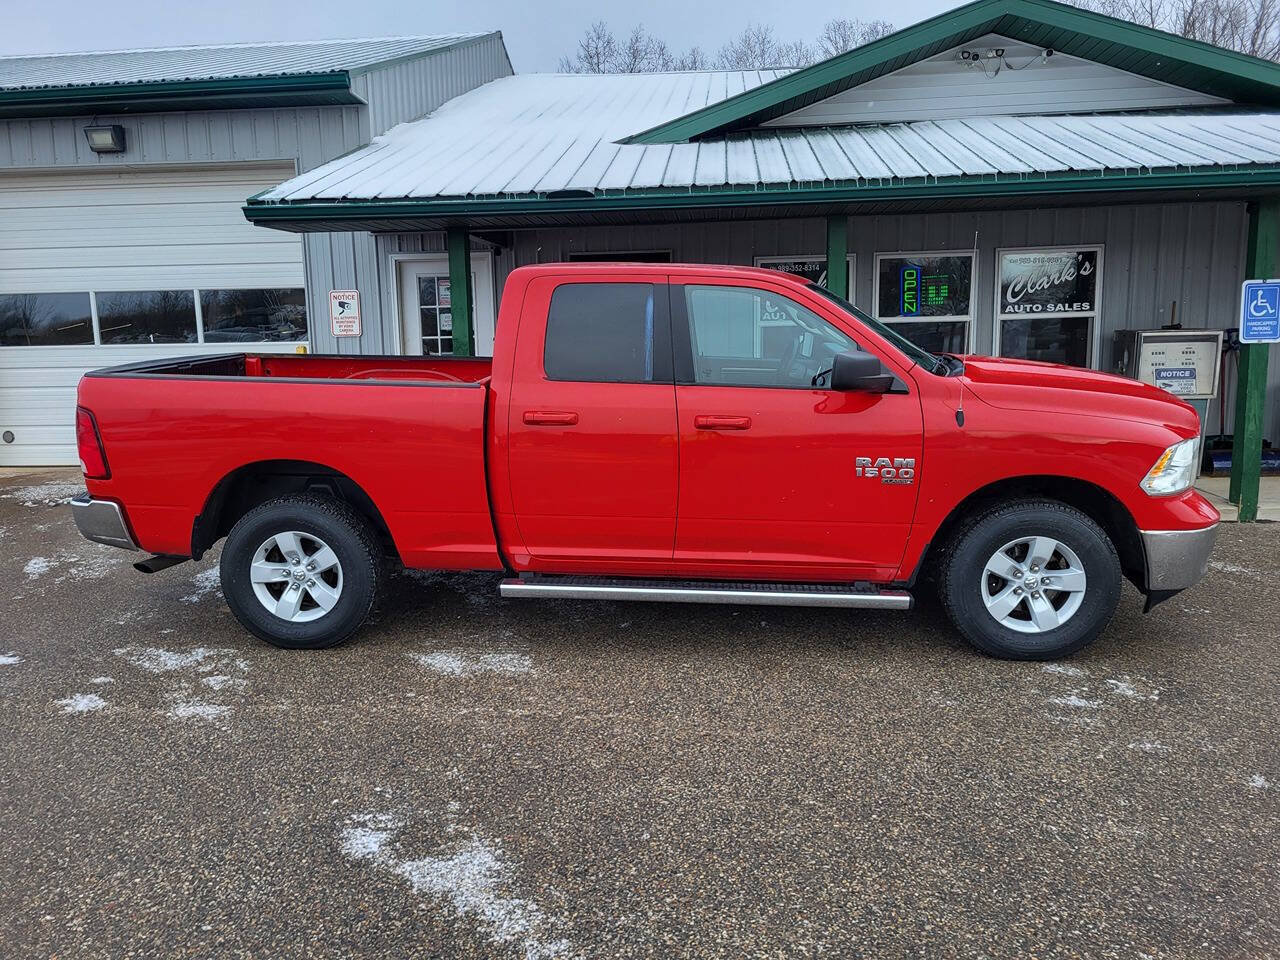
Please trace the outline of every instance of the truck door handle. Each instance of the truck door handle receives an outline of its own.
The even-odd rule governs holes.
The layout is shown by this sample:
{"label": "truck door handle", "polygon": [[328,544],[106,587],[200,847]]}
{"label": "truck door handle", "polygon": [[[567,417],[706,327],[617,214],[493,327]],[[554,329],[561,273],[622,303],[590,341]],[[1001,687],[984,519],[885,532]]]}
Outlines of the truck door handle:
{"label": "truck door handle", "polygon": [[526,411],[523,416],[523,420],[526,425],[570,426],[578,423],[579,416],[576,412],[560,411]]}
{"label": "truck door handle", "polygon": [[750,417],[742,416],[700,415],[694,417],[694,425],[697,430],[745,430],[751,427],[752,422]]}

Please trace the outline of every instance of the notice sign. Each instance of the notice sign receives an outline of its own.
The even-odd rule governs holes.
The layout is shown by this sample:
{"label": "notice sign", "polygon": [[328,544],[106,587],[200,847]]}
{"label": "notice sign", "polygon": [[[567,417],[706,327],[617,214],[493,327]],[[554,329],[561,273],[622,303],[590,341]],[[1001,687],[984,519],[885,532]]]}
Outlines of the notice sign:
{"label": "notice sign", "polygon": [[1269,343],[1280,342],[1280,280],[1250,280],[1243,284],[1240,330],[1240,342],[1245,343]]}
{"label": "notice sign", "polygon": [[1031,250],[1000,252],[998,313],[1004,317],[1049,314],[1063,316],[1087,316],[1096,313],[1099,249]]}
{"label": "notice sign", "polygon": [[1153,370],[1155,386],[1177,395],[1193,395],[1198,393],[1197,384],[1197,371],[1195,367],[1158,367]]}
{"label": "notice sign", "polygon": [[329,299],[331,322],[331,332],[334,337],[360,337],[362,332],[358,290],[337,290],[329,292]]}

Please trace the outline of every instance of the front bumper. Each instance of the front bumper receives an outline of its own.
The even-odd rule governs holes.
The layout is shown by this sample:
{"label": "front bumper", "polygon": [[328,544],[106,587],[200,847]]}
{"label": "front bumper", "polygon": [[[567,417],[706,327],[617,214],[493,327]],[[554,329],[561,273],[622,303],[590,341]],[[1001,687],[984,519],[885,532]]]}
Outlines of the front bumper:
{"label": "front bumper", "polygon": [[1217,536],[1218,523],[1208,527],[1190,530],[1160,531],[1139,531],[1146,559],[1146,590],[1150,592],[1169,593],[1188,588],[1204,577]]}
{"label": "front bumper", "polygon": [[139,549],[128,529],[120,506],[114,502],[94,499],[86,492],[74,498],[71,503],[74,520],[81,534],[88,540],[135,551]]}

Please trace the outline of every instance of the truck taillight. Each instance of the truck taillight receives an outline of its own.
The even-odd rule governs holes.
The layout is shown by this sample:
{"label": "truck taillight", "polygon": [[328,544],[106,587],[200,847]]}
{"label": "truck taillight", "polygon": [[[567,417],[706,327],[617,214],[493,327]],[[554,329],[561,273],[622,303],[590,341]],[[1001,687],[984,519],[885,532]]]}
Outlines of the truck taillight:
{"label": "truck taillight", "polygon": [[83,474],[88,479],[109,479],[110,473],[98,428],[91,412],[83,407],[77,407],[76,416],[76,431],[78,452]]}

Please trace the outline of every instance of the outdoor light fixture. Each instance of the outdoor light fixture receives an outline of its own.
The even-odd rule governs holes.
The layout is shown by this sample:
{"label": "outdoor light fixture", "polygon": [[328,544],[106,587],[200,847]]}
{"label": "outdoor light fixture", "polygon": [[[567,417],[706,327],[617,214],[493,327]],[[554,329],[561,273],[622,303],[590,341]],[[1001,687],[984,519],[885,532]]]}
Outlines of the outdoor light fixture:
{"label": "outdoor light fixture", "polygon": [[92,126],[84,128],[86,139],[91,150],[96,153],[113,153],[124,152],[126,148],[126,139],[124,126],[119,125],[106,125],[102,126]]}

